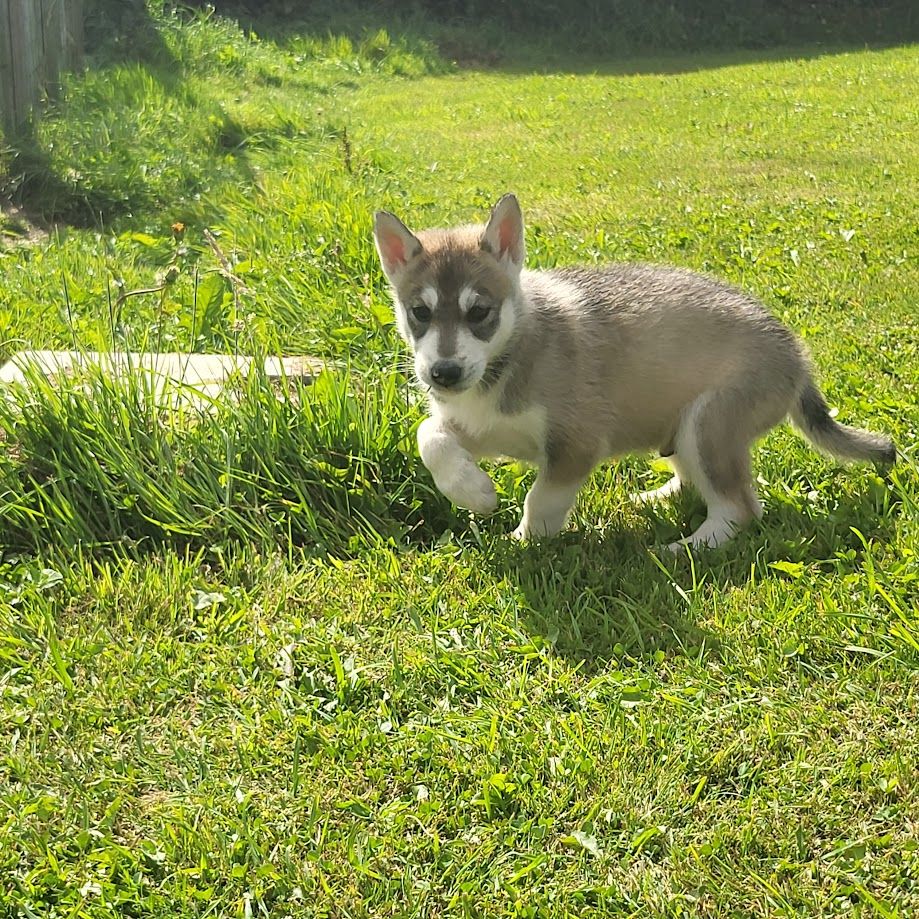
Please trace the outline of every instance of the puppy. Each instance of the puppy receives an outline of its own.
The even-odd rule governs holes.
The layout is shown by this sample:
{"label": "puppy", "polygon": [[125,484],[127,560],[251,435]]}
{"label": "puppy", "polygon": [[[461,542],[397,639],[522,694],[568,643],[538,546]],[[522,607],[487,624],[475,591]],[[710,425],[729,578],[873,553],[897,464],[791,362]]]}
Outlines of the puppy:
{"label": "puppy", "polygon": [[657,450],[673,464],[675,475],[662,488],[635,496],[642,502],[673,496],[686,482],[694,485],[707,503],[707,518],[695,532],[672,546],[717,547],[762,511],[751,473],[751,443],[788,416],[814,445],[841,459],[892,463],[897,455],[890,439],[839,424],[831,416],[801,343],[752,296],[713,278],[681,269],[649,264],[614,264],[604,267],[572,267],[543,271],[525,269],[524,222],[516,197],[507,194],[495,205],[487,225],[412,233],[398,218],[383,210],[374,215],[375,244],[393,293],[398,328],[414,354],[415,374],[429,393],[430,413],[418,432],[419,453],[440,491],[454,503],[482,515],[493,511],[498,501],[493,483],[476,461],[504,455],[536,465],[538,472],[514,535],[522,539],[554,535],[564,528],[580,487],[600,461],[630,452]]}

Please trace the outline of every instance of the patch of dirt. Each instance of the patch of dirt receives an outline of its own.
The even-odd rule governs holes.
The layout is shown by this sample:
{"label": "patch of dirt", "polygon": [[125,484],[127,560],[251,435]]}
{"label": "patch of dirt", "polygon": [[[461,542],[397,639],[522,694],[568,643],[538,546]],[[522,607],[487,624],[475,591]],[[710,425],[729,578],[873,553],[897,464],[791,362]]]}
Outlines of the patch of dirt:
{"label": "patch of dirt", "polygon": [[24,210],[8,201],[0,202],[0,249],[11,249],[38,245],[46,241],[49,236],[48,229],[36,223],[28,216]]}

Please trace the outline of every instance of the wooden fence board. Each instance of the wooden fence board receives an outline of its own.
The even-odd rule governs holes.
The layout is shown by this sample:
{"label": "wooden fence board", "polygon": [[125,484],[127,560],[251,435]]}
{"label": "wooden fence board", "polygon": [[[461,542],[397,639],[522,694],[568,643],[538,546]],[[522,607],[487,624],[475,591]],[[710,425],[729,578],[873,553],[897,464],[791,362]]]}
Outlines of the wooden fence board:
{"label": "wooden fence board", "polygon": [[52,93],[56,94],[56,87],[61,61],[63,34],[61,0],[39,0],[42,44],[42,80],[46,89]]}
{"label": "wooden fence board", "polygon": [[45,92],[54,95],[59,87],[60,73],[79,66],[82,56],[83,28],[83,0],[0,0],[0,119],[5,127],[15,128],[24,124]]}
{"label": "wooden fence board", "polygon": [[64,3],[64,13],[62,21],[63,35],[62,40],[63,44],[62,67],[69,71],[78,69],[82,65],[84,44],[84,7],[83,0],[72,0]]}
{"label": "wooden fence board", "polygon": [[13,68],[11,52],[9,10],[8,0],[0,0],[0,122],[12,121],[12,114],[14,110],[13,79]]}

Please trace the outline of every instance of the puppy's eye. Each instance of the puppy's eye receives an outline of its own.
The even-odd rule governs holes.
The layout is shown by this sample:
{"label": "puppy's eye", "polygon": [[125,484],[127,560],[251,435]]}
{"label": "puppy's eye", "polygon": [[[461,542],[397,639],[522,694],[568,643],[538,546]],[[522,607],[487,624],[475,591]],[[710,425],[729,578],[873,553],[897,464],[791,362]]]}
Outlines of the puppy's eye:
{"label": "puppy's eye", "polygon": [[431,309],[424,305],[418,305],[411,308],[410,312],[415,320],[420,323],[426,323],[430,322],[432,315]]}
{"label": "puppy's eye", "polygon": [[483,304],[475,304],[467,311],[466,316],[467,320],[472,323],[479,323],[485,320],[491,314],[492,308],[491,306]]}

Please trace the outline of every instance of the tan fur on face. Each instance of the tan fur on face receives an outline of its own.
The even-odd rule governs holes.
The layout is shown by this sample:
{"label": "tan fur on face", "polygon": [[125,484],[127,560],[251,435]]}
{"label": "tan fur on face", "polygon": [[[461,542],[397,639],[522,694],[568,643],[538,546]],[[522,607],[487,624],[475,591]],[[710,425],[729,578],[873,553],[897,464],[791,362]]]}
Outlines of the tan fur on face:
{"label": "tan fur on face", "polygon": [[401,304],[408,305],[414,302],[426,287],[431,287],[438,291],[439,305],[458,305],[459,294],[464,286],[471,286],[488,293],[495,302],[503,302],[511,291],[511,283],[506,272],[502,270],[494,256],[481,249],[484,226],[467,226],[452,230],[430,230],[417,233],[417,239],[422,243],[423,251],[409,266],[395,286],[395,291]]}

